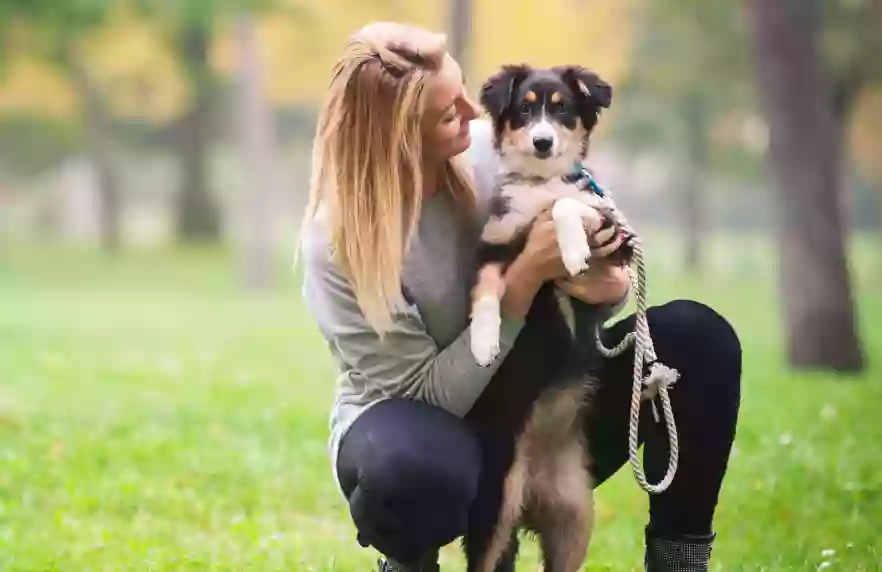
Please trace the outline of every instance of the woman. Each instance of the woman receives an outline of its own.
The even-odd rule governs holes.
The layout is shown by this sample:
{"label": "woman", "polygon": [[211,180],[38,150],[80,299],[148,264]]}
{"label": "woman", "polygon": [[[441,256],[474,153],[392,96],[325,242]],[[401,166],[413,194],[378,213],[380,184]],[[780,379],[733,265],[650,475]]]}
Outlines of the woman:
{"label": "woman", "polygon": [[[469,349],[469,286],[474,280],[474,247],[486,209],[494,167],[490,135],[469,127],[480,111],[467,95],[459,66],[445,51],[445,36],[394,23],[375,23],[353,35],[336,67],[320,118],[315,145],[310,204],[303,227],[304,297],[339,369],[338,389],[331,415],[330,452],[335,477],[349,504],[359,543],[384,553],[380,570],[437,571],[437,550],[463,534],[481,474],[480,451],[463,418],[497,369],[477,367]],[[730,325],[711,309],[692,301],[676,301],[648,310],[658,358],[682,374],[670,397],[679,428],[680,459],[677,477],[665,493],[652,496],[645,534],[647,571],[707,571],[713,533],[712,520],[734,435],[740,396],[740,344]],[[628,460],[628,420],[633,353],[605,361],[600,390],[587,425],[594,478],[601,484]],[[500,364],[516,338],[532,299],[542,282],[566,278],[550,221],[546,218],[534,224],[525,249],[504,275]],[[627,299],[628,283],[624,269],[605,264],[567,282],[570,295],[614,310]],[[667,445],[664,424],[656,425],[644,406],[641,429],[647,477],[657,483],[667,466]],[[605,341],[609,345],[634,328],[633,316],[611,327]],[[609,253],[620,244],[607,234],[591,237],[599,255]],[[500,568],[514,570],[512,556]]]}

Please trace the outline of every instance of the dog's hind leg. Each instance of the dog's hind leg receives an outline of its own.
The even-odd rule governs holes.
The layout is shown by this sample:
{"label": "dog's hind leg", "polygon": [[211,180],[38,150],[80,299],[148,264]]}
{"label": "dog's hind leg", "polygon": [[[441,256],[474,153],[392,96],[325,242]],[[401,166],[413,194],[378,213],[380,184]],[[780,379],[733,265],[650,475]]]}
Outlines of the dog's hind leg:
{"label": "dog's hind leg", "polygon": [[544,572],[577,572],[586,558],[592,532],[594,516],[593,503],[593,486],[587,469],[583,444],[575,437],[557,452],[551,470],[542,472],[535,481],[537,506],[535,523],[539,537],[544,559]]}
{"label": "dog's hind leg", "polygon": [[515,455],[514,461],[504,480],[500,502],[496,504],[496,509],[489,513],[485,510],[473,512],[469,528],[464,540],[468,572],[490,572],[507,570],[503,565],[507,559],[513,560],[516,554],[516,545],[511,542],[516,533],[523,509],[524,489],[527,476],[527,462],[522,452],[518,450]]}
{"label": "dog's hind leg", "polygon": [[508,546],[495,568],[493,572],[515,572],[517,559],[519,550],[519,541],[517,528],[512,533]]}
{"label": "dog's hind leg", "polygon": [[[517,559],[520,545],[517,530],[514,530],[508,544],[492,572],[515,572]],[[468,563],[467,568],[468,572],[473,572],[477,570],[481,560],[481,554],[486,553],[489,543],[489,537],[483,539],[484,541],[479,548],[477,541],[479,539],[472,534],[467,534],[465,538],[466,551],[466,555]],[[470,548],[475,550],[470,552]]]}

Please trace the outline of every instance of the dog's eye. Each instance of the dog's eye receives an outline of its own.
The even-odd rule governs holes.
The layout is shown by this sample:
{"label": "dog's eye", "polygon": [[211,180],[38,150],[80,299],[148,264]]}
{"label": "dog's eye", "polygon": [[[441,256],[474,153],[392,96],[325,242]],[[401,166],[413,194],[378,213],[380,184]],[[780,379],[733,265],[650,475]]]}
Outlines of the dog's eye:
{"label": "dog's eye", "polygon": [[530,107],[529,103],[525,102],[522,102],[519,107],[519,112],[522,114],[526,115],[530,113]]}
{"label": "dog's eye", "polygon": [[565,111],[567,107],[565,103],[566,102],[560,101],[559,102],[553,103],[552,106],[552,111],[556,113],[563,112]]}

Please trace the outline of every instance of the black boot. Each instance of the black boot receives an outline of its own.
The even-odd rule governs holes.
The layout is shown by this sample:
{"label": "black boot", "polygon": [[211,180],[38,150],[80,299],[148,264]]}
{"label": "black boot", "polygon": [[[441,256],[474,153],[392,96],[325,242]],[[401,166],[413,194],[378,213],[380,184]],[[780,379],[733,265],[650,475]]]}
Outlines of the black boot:
{"label": "black boot", "polygon": [[645,539],[646,543],[645,554],[645,566],[646,572],[708,572],[711,552],[715,534],[710,534],[705,536],[691,535],[683,535],[677,538],[666,538],[653,534],[647,529]]}
{"label": "black boot", "polygon": [[438,562],[438,552],[428,555],[419,562],[414,564],[404,564],[388,558],[382,558],[378,560],[378,568],[379,572],[439,572],[440,568]]}

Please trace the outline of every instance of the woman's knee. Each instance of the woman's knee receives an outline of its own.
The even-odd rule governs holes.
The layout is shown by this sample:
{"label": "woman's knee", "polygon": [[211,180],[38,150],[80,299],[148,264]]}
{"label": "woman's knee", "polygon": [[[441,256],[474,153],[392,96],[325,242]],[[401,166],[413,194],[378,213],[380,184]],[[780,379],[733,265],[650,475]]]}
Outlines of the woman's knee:
{"label": "woman's knee", "polygon": [[349,498],[350,510],[362,544],[370,545],[388,556],[401,560],[414,559],[455,539],[465,531],[470,505],[477,492],[481,468],[480,450],[476,440],[459,420],[419,406],[405,406],[403,413],[392,406],[383,414],[395,416],[400,423],[397,434],[391,435],[384,430],[370,437],[371,450],[359,461],[357,485]]}
{"label": "woman's knee", "polygon": [[359,485],[362,489],[382,497],[389,503],[403,497],[418,502],[430,502],[435,498],[445,498],[451,501],[462,499],[468,500],[475,495],[480,469],[480,457],[465,451],[453,458],[447,456],[429,447],[420,447],[417,442],[411,447],[381,448],[361,467]]}
{"label": "woman's knee", "polygon": [[381,451],[364,467],[357,488],[350,497],[350,510],[362,544],[372,546],[387,556],[403,562],[416,561],[424,555],[449,543],[463,534],[467,526],[469,507],[477,491],[480,465],[467,458],[444,459],[428,450],[421,451],[396,449]]}
{"label": "woman's knee", "polygon": [[742,350],[739,338],[729,321],[707,305],[691,300],[676,300],[650,308],[647,315],[651,335],[659,360],[680,371],[682,377],[690,377],[689,383],[723,384],[736,389],[740,384],[742,361]]}

